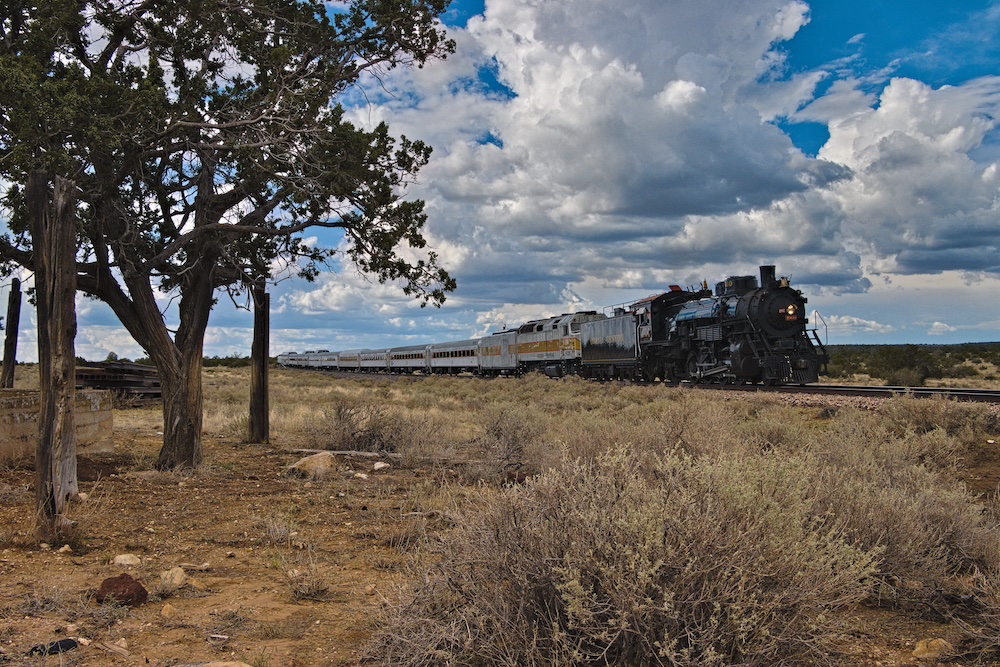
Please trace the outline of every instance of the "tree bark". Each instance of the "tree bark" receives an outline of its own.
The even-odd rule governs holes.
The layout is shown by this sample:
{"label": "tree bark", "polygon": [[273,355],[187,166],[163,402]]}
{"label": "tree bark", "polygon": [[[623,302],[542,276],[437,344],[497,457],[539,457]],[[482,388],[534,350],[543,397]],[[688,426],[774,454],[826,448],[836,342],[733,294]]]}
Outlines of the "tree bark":
{"label": "tree bark", "polygon": [[188,280],[179,305],[180,321],[174,341],[168,350],[150,350],[160,374],[164,405],[164,443],[155,466],[162,470],[199,467],[203,459],[202,441],[203,401],[202,378],[204,337],[214,300],[213,274],[216,258],[211,252],[205,252],[191,258]]}
{"label": "tree bark", "polygon": [[269,443],[269,404],[268,387],[269,335],[269,309],[270,299],[263,284],[259,283],[253,287],[254,317],[254,335],[251,353],[252,364],[248,436],[248,441],[252,443]]}
{"label": "tree bark", "polygon": [[16,359],[16,351],[19,326],[19,318],[21,302],[21,281],[17,278],[13,278],[7,312],[7,325],[5,337],[3,364],[0,373],[0,388],[13,388]]}
{"label": "tree bark", "polygon": [[64,538],[73,525],[65,516],[69,501],[78,495],[75,420],[75,354],[76,316],[75,309],[76,275],[75,269],[76,235],[75,215],[77,186],[71,181],[57,176],[49,205],[49,176],[37,171],[29,174],[27,188],[28,205],[32,223],[32,244],[35,257],[36,304],[38,316],[38,349],[41,392],[35,467],[36,471],[36,499],[40,539],[57,540]]}
{"label": "tree bark", "polygon": [[202,438],[203,411],[202,406],[202,350],[199,345],[196,350],[182,351],[180,364],[176,371],[165,374],[160,368],[161,391],[163,396],[164,438],[155,467],[161,470],[197,468],[203,461]]}

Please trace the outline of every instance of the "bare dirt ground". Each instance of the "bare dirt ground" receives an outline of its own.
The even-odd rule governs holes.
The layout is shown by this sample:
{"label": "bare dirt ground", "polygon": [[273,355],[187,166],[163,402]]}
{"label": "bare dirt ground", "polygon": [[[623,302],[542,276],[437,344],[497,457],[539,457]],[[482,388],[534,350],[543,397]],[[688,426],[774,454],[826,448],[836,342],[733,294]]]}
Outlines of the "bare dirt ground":
{"label": "bare dirt ground", "polygon": [[[32,539],[33,472],[31,461],[0,466],[0,665],[150,665],[162,667],[239,659],[255,667],[359,665],[365,643],[377,628],[378,611],[408,572],[406,565],[419,548],[419,537],[448,529],[422,501],[448,486],[452,495],[463,492],[450,469],[392,465],[376,472],[372,459],[342,458],[339,471],[323,479],[309,481],[287,475],[287,467],[304,455],[289,450],[303,443],[276,442],[266,446],[241,444],[236,437],[206,436],[204,467],[193,473],[151,472],[151,464],[161,444],[159,407],[115,411],[116,453],[79,461],[80,489],[89,496],[75,511],[85,537],[67,548],[60,544],[39,547]],[[843,649],[852,664],[875,667],[935,663],[913,656],[917,641],[938,638],[955,640],[956,628],[887,609],[856,610],[858,632],[845,638]],[[134,608],[97,604],[93,595],[104,578],[129,572],[151,592],[148,602]],[[980,492],[993,493],[1000,483],[1000,456],[985,449],[967,472],[971,486]],[[80,647],[59,656],[25,656],[31,648],[68,637],[82,639]],[[160,573],[178,566],[185,569],[190,579],[179,589],[159,583]],[[112,564],[116,556],[134,553],[142,562],[132,567]]]}
{"label": "bare dirt ground", "polygon": [[[342,472],[330,478],[309,482],[286,475],[286,466],[303,456],[273,447],[249,446],[214,438],[206,441],[205,467],[192,474],[150,472],[149,465],[160,445],[158,408],[117,412],[115,455],[79,460],[80,489],[90,496],[76,511],[86,536],[68,552],[59,551],[62,544],[40,549],[31,539],[32,469],[30,461],[0,470],[0,607],[0,651],[11,663],[91,666],[115,664],[169,665],[238,659],[257,666],[345,665],[357,663],[360,647],[373,628],[373,617],[408,556],[400,546],[418,518],[407,517],[406,489],[435,480],[430,471],[392,468],[375,473],[370,460],[344,461]],[[152,593],[149,602],[129,610],[99,605],[91,599],[103,579],[128,571]],[[89,638],[91,644],[59,657],[22,659],[30,648],[69,636]],[[179,566],[186,569],[191,579],[178,591],[157,593],[160,572]],[[138,567],[120,567],[111,563],[120,554],[134,554],[142,560]],[[354,476],[354,470],[368,474],[368,480]]]}

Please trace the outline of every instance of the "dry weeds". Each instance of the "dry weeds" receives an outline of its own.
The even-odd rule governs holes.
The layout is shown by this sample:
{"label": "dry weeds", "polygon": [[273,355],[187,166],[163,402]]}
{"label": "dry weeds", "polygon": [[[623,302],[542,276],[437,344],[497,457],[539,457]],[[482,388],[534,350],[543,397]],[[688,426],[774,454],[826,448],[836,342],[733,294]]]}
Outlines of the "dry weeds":
{"label": "dry weeds", "polygon": [[[206,369],[206,466],[191,474],[152,473],[161,428],[158,408],[116,411],[116,455],[86,464],[99,473],[80,484],[93,500],[74,508],[84,535],[69,557],[40,549],[30,540],[31,470],[23,461],[0,468],[0,647],[14,665],[28,647],[54,639],[53,629],[76,623],[79,634],[103,641],[127,640],[132,654],[156,666],[238,658],[255,665],[347,665],[367,657],[383,664],[810,664],[815,661],[867,665],[911,665],[912,639],[943,635],[970,660],[995,661],[1000,643],[999,547],[995,499],[1000,473],[997,412],[978,406],[903,398],[867,406],[798,404],[770,395],[724,398],[691,389],[590,383],[578,379],[354,378],[275,370],[271,388],[271,445],[245,445],[247,370]],[[159,572],[184,562],[212,562],[200,585],[175,591],[169,599],[181,617],[164,621],[157,602],[132,610],[95,605],[90,596],[102,578],[118,573],[108,562],[123,551],[140,554],[144,564],[132,574],[152,585]],[[369,459],[344,459],[339,471],[321,480],[294,480],[283,474],[298,448],[390,450],[402,456],[390,470],[374,473]],[[107,664],[108,654],[90,650],[66,658],[81,667]]]}

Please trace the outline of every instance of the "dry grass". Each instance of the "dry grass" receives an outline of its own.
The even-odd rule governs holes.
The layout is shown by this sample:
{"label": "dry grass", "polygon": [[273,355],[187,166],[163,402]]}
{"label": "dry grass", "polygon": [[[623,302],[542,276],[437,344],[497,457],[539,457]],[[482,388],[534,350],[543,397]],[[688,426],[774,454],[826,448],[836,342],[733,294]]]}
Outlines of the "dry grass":
{"label": "dry grass", "polygon": [[[983,443],[1000,435],[998,413],[982,406],[903,398],[886,401],[876,410],[799,408],[765,395],[733,399],[685,388],[645,387],[536,376],[488,381],[445,377],[336,379],[320,373],[274,370],[271,376],[271,449],[239,446],[246,429],[248,369],[206,369],[205,432],[216,443],[226,443],[241,456],[274,456],[275,471],[288,462],[279,448],[360,449],[397,452],[408,477],[373,477],[362,484],[346,472],[316,482],[308,495],[274,496],[221,538],[270,555],[269,574],[292,604],[334,604],[340,595],[336,574],[360,540],[377,546],[359,559],[404,586],[399,596],[387,599],[368,658],[379,664],[454,664],[771,665],[833,662],[852,606],[877,606],[916,618],[950,621],[967,640],[957,650],[986,663],[1000,655],[1000,536],[994,501],[971,494],[963,483],[970,461],[990,455]],[[191,476],[132,472],[149,488],[223,486],[231,472],[211,462]],[[41,589],[0,607],[0,616],[45,614],[60,593]],[[337,509],[351,552],[320,542],[331,515],[313,516],[313,502]],[[292,637],[304,631],[297,624],[245,621],[261,639]],[[22,504],[31,489],[9,480],[0,487],[0,510]],[[75,516],[83,526],[121,498],[99,494]],[[281,473],[253,478],[288,492],[288,481]],[[136,455],[132,471],[149,469],[149,454]],[[0,546],[19,547],[19,537],[0,536]],[[86,616],[84,621],[97,627],[116,620]],[[281,664],[260,648],[257,662]]]}

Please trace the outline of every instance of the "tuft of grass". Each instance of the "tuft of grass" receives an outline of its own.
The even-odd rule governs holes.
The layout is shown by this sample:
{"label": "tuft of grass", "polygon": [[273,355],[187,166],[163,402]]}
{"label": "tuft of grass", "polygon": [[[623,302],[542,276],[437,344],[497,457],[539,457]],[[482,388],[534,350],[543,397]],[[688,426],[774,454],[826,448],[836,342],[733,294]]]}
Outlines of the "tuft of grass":
{"label": "tuft of grass", "polygon": [[270,514],[254,518],[254,527],[259,533],[259,538],[262,542],[271,544],[289,546],[298,534],[298,526],[294,519],[284,514]]}
{"label": "tuft of grass", "polygon": [[290,567],[285,563],[283,569],[287,587],[294,601],[310,600],[319,601],[326,601],[330,599],[331,589],[331,581],[327,573],[316,563],[314,553],[310,550],[307,555],[307,562]]}

